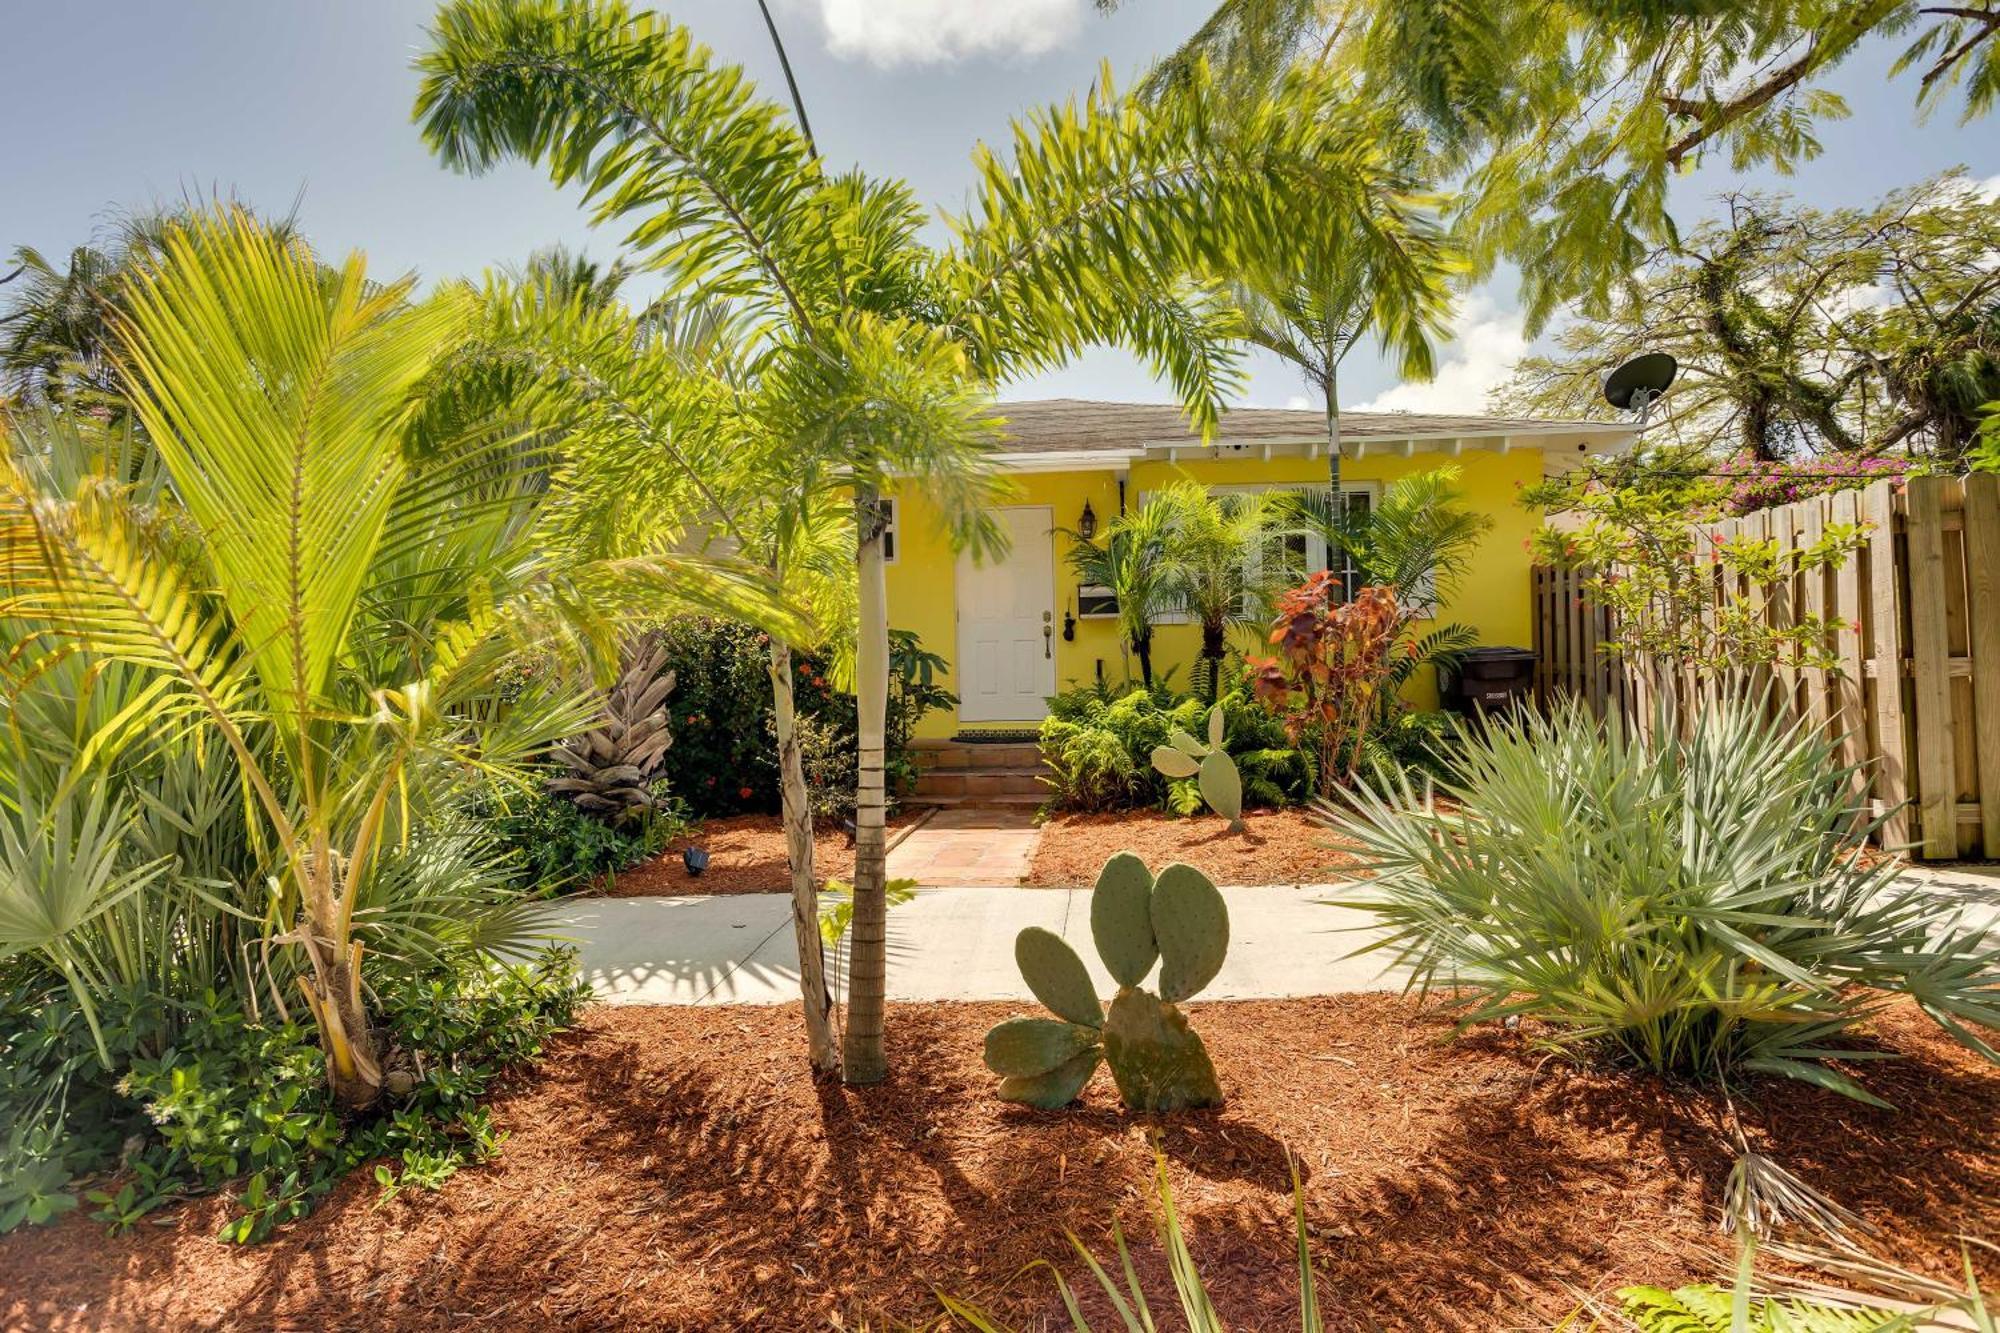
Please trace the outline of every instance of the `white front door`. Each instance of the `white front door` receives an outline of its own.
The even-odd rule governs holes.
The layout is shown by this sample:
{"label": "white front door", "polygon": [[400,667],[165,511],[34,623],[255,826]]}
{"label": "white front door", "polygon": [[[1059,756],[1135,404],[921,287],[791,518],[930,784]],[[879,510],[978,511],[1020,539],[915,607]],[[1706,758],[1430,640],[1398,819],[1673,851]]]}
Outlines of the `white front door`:
{"label": "white front door", "polygon": [[968,554],[959,555],[956,572],[959,716],[962,722],[1039,721],[1046,713],[1046,698],[1055,691],[1052,510],[1047,507],[1008,507],[997,510],[997,518],[1011,541],[1007,553],[982,566]]}

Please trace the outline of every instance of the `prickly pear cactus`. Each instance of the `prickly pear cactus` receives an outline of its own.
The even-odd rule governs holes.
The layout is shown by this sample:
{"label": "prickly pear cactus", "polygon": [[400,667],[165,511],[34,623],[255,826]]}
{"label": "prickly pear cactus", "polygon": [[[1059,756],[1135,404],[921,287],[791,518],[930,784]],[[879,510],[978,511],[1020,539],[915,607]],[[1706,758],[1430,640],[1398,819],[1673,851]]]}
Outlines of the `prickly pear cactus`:
{"label": "prickly pear cactus", "polygon": [[1170,779],[1195,778],[1200,795],[1213,811],[1229,820],[1228,832],[1243,832],[1242,806],[1243,786],[1238,766],[1224,748],[1224,712],[1221,703],[1213,705],[1207,717],[1208,740],[1204,742],[1175,727],[1170,733],[1171,745],[1155,747],[1151,759],[1155,769]]}
{"label": "prickly pear cactus", "polygon": [[[1077,1098],[1100,1062],[1108,1063],[1124,1104],[1133,1111],[1160,1112],[1220,1104],[1221,1094],[1206,1049],[1176,1005],[1212,982],[1226,955],[1228,936],[1227,906],[1210,879],[1191,866],[1171,864],[1156,879],[1138,857],[1126,851],[1110,859],[1101,872],[1091,901],[1091,930],[1101,960],[1119,987],[1107,1014],[1080,958],[1057,934],[1034,926],[1018,935],[1014,954],[1030,990],[1057,1018],[1022,1017],[1001,1022],[985,1036],[985,1063],[1002,1078],[999,1092],[1002,1099],[1054,1110]],[[1159,993],[1139,987],[1159,962]]]}

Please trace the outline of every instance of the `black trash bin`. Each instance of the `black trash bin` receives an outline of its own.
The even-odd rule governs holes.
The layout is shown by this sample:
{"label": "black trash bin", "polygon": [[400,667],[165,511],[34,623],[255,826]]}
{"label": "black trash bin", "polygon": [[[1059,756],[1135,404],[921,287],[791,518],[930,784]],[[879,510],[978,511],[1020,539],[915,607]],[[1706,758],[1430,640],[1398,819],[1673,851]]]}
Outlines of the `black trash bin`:
{"label": "black trash bin", "polygon": [[1503,711],[1527,705],[1532,700],[1537,656],[1534,651],[1513,646],[1478,647],[1462,652],[1457,670],[1440,669],[1440,692],[1444,707],[1469,717],[1482,712]]}

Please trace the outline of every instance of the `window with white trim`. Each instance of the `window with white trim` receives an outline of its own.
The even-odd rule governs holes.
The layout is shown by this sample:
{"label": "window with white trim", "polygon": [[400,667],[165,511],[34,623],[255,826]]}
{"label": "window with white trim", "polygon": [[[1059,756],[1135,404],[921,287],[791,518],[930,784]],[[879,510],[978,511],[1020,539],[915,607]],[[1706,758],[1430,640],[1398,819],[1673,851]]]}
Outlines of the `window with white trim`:
{"label": "window with white trim", "polygon": [[[1309,575],[1333,568],[1333,559],[1338,558],[1343,600],[1351,600],[1365,581],[1365,576],[1349,551],[1332,549],[1324,537],[1318,534],[1294,534],[1277,540],[1273,545],[1282,548],[1290,563]],[[1364,519],[1373,507],[1380,483],[1369,481],[1342,481],[1341,490],[1348,517],[1352,520]],[[1325,488],[1302,485],[1268,484],[1211,485],[1208,489],[1211,494],[1287,491],[1302,494]],[[1261,571],[1265,552],[1251,553],[1246,573],[1253,581]]]}

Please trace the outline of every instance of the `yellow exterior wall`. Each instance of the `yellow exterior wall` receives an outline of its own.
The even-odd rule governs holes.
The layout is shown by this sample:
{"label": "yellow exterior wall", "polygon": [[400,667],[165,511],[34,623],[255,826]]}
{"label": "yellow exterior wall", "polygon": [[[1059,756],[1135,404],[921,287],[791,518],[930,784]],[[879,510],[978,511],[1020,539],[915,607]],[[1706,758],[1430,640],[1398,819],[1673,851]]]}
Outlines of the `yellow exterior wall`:
{"label": "yellow exterior wall", "polygon": [[[1453,597],[1440,608],[1440,617],[1476,628],[1483,643],[1528,646],[1532,632],[1528,557],[1524,545],[1541,520],[1516,502],[1517,487],[1541,479],[1542,454],[1534,448],[1517,448],[1507,453],[1471,448],[1455,459],[1438,452],[1371,456],[1344,461],[1343,480],[1385,483],[1413,472],[1456,464],[1467,503],[1495,521]],[[897,558],[886,570],[891,626],[916,632],[926,647],[957,665],[955,557],[920,489],[907,487],[898,490]],[[1131,464],[1127,503],[1178,480],[1191,479],[1210,486],[1309,484],[1326,480],[1326,461],[1295,457],[1149,459]],[[1118,682],[1137,674],[1137,661],[1126,663],[1111,620],[1078,620],[1073,643],[1059,634],[1064,613],[1074,611],[1077,579],[1066,562],[1071,539],[1054,532],[1050,538],[1056,585],[1056,678],[1058,690],[1094,680],[1100,660],[1107,680]],[[1101,524],[1118,512],[1117,473],[1105,471],[1019,474],[1013,504],[1050,506],[1057,528],[1075,528],[1087,498]],[[1171,668],[1175,683],[1185,686],[1199,644],[1197,626],[1163,625],[1156,631],[1153,657],[1156,674]],[[920,737],[944,737],[957,730],[957,717],[940,711],[923,720]],[[1435,706],[1435,689],[1426,681],[1412,700],[1422,706]],[[1257,640],[1247,631],[1237,634],[1233,647],[1256,651]]]}

